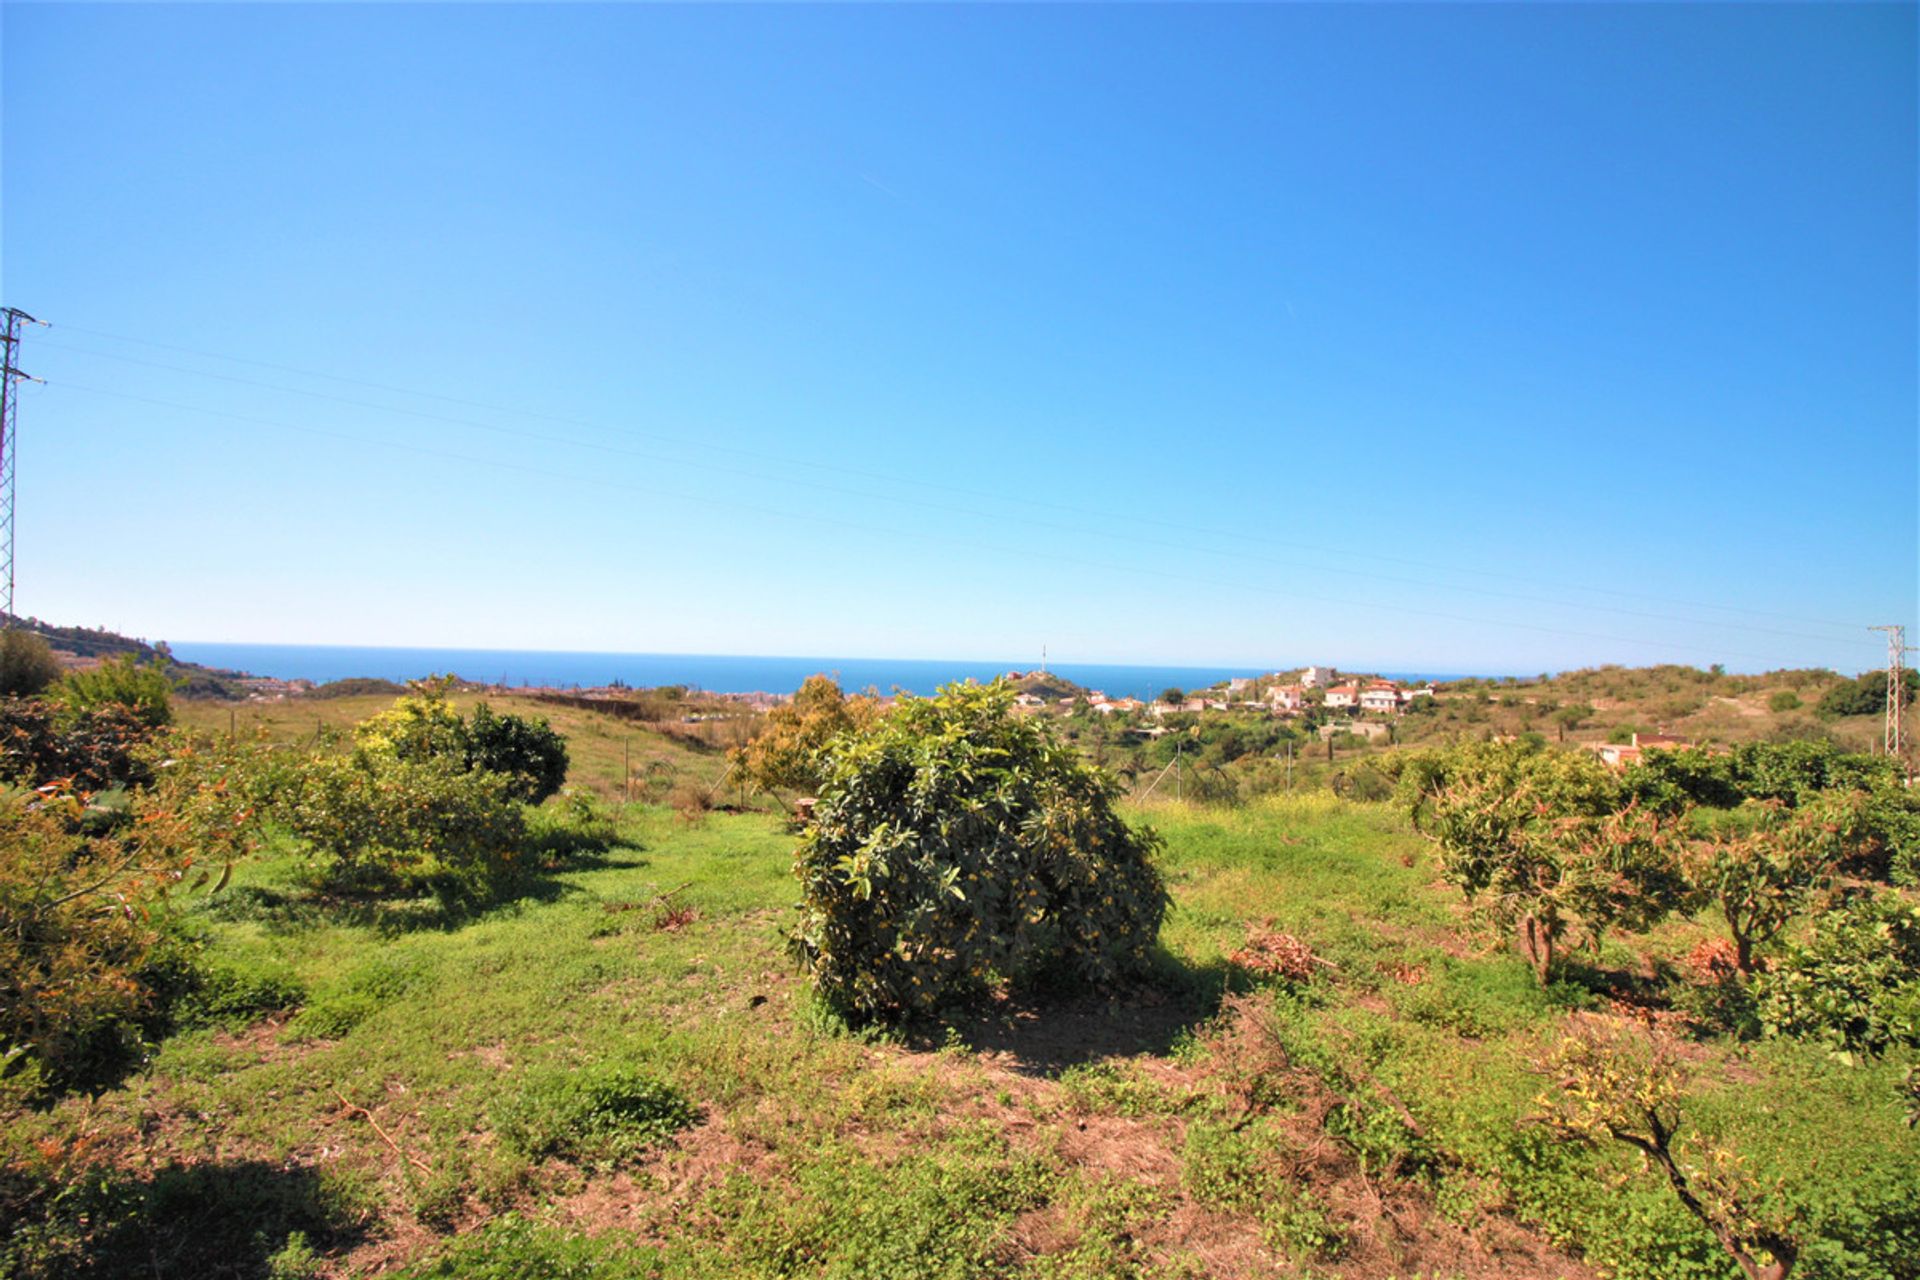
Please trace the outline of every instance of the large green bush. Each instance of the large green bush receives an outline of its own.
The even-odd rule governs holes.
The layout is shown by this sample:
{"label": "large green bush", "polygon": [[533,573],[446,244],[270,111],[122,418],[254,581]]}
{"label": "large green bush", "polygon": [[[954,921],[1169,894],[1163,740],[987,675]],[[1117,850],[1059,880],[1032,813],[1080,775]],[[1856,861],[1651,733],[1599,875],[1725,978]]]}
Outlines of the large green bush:
{"label": "large green bush", "polygon": [[348,756],[314,756],[302,761],[278,790],[273,816],[309,845],[309,877],[317,888],[359,895],[411,894],[430,889],[445,899],[474,899],[489,896],[516,870],[515,861],[525,842],[525,811],[512,795],[512,780],[500,774],[468,771],[454,759],[404,760],[361,752]]}
{"label": "large green bush", "polygon": [[91,670],[70,672],[50,692],[72,712],[81,713],[108,706],[127,707],[144,724],[156,728],[172,721],[171,695],[175,684],[161,663],[141,664],[135,655],[128,653],[102,662]]}
{"label": "large green bush", "polygon": [[1891,892],[1858,895],[1815,917],[1809,938],[1756,980],[1760,1018],[1767,1032],[1821,1040],[1842,1051],[1878,1052],[1894,1045],[1920,1046],[1920,910]]}
{"label": "large green bush", "polygon": [[1152,859],[1157,837],[1129,827],[1115,811],[1116,785],[1032,720],[1012,715],[1013,690],[1000,681],[991,686],[951,685],[931,699],[909,699],[870,729],[832,742],[816,818],[795,855],[805,898],[793,948],[827,1001],[845,1014],[863,1019],[896,1017],[983,989],[1000,977],[1021,985],[1056,976],[1103,985],[1142,970],[1169,901]]}
{"label": "large green bush", "polygon": [[516,800],[537,805],[561,789],[569,762],[564,738],[545,721],[494,713],[486,703],[479,703],[470,719],[463,718],[447,699],[449,680],[441,678],[415,682],[410,693],[396,700],[392,707],[355,727],[355,742],[370,756],[408,762],[448,761],[467,771],[488,772],[506,777],[508,793]]}
{"label": "large green bush", "polygon": [[544,720],[533,720],[510,714],[495,714],[484,701],[476,707],[468,723],[466,757],[468,769],[501,774],[509,779],[509,792],[516,800],[537,805],[562,790],[569,764],[565,739]]}

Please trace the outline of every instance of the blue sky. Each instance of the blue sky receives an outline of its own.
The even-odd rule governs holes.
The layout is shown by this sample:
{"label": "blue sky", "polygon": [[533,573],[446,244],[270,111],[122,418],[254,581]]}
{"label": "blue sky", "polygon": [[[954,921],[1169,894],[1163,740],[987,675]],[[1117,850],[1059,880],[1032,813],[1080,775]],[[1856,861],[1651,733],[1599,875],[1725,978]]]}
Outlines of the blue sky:
{"label": "blue sky", "polygon": [[1920,585],[1915,10],[1912,6],[823,7],[5,6],[0,293],[55,326],[29,332],[20,423],[19,609],[173,639],[1027,659],[1137,661],[1527,672],[1607,662],[1870,667],[1884,652],[1869,623],[1915,622]]}

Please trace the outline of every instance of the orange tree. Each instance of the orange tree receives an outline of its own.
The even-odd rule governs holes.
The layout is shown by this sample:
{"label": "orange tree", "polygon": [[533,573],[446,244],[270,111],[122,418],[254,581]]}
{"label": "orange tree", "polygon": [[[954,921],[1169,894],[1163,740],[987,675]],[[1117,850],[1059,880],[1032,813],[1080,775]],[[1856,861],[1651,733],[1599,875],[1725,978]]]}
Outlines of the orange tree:
{"label": "orange tree", "polygon": [[1054,977],[1105,985],[1142,971],[1169,903],[1152,856],[1159,842],[1151,832],[1132,828],[1116,813],[1117,784],[1032,720],[1012,715],[1013,689],[999,680],[992,685],[952,684],[931,699],[908,699],[890,716],[831,741],[821,753],[826,773],[814,819],[795,856],[804,894],[801,921],[790,942],[827,1004],[857,1020],[886,1019],[923,1011],[1005,980],[1018,987]]}

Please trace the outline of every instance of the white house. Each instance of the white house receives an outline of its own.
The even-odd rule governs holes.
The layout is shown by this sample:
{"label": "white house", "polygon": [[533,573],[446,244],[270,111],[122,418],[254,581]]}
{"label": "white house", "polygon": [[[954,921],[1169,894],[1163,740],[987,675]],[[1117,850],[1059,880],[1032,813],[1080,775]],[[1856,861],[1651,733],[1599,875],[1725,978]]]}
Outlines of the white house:
{"label": "white house", "polygon": [[1374,684],[1359,693],[1359,706],[1363,711],[1384,712],[1395,712],[1399,709],[1401,702],[1399,691],[1391,685],[1383,687]]}
{"label": "white house", "polygon": [[1301,685],[1283,685],[1270,687],[1267,692],[1269,703],[1275,711],[1286,713],[1298,712],[1303,707],[1305,690]]}
{"label": "white house", "polygon": [[1326,667],[1311,666],[1306,668],[1301,677],[1301,685],[1306,688],[1315,688],[1330,684],[1336,673],[1334,668]]}
{"label": "white house", "polygon": [[1360,690],[1356,685],[1346,684],[1329,688],[1326,693],[1324,705],[1330,709],[1355,708],[1359,702]]}

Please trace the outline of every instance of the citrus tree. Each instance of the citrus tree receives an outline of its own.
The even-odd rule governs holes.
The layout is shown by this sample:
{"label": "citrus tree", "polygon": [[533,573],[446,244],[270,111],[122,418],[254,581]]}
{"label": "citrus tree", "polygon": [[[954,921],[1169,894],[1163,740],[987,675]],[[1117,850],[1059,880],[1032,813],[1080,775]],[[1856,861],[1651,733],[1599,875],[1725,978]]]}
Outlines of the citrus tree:
{"label": "citrus tree", "polygon": [[544,720],[494,712],[484,701],[465,719],[448,699],[452,677],[436,677],[410,683],[410,693],[396,700],[391,707],[354,727],[355,744],[368,756],[412,765],[440,761],[465,772],[500,774],[506,781],[506,793],[510,799],[538,805],[559,791],[564,784],[569,762],[565,739]]}
{"label": "citrus tree", "polygon": [[1053,976],[1106,985],[1142,970],[1169,903],[1152,858],[1158,838],[1128,825],[1114,809],[1118,786],[1031,719],[1013,716],[1013,689],[1005,683],[949,685],[932,699],[908,699],[890,716],[831,741],[823,751],[824,778],[814,820],[795,856],[804,895],[801,920],[790,941],[827,1003],[857,1020],[885,1019],[926,1010],[1004,979],[1019,987]]}

